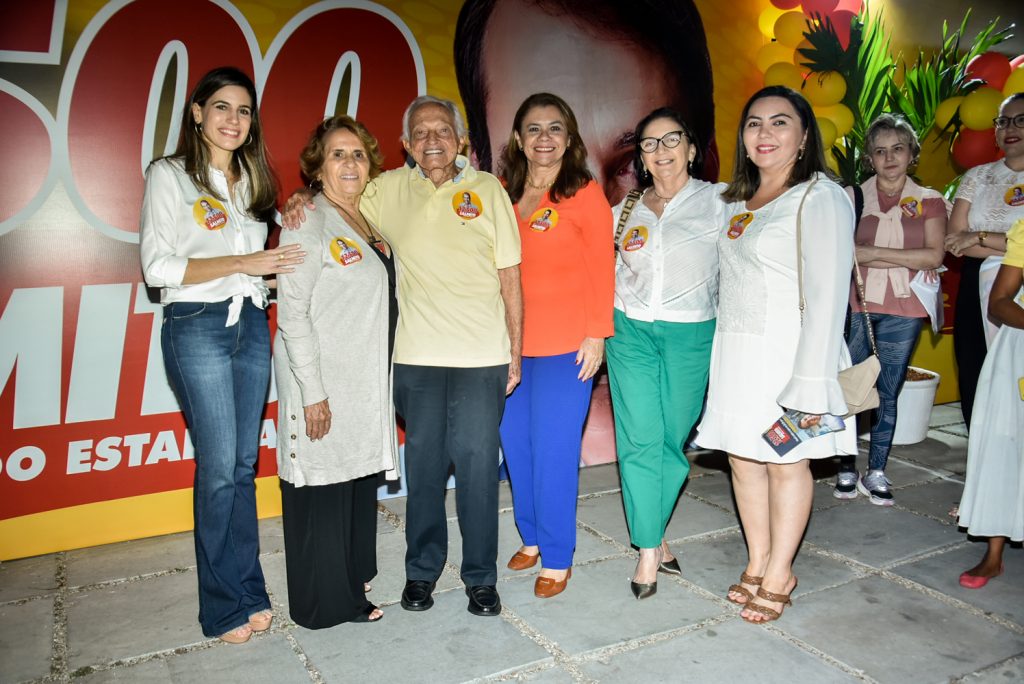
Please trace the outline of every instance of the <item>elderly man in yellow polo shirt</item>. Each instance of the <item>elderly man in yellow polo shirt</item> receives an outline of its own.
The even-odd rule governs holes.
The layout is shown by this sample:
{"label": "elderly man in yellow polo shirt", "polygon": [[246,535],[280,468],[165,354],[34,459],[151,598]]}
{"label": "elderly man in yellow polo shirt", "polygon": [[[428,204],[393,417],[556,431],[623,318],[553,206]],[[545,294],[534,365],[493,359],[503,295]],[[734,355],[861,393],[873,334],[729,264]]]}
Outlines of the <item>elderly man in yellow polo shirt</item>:
{"label": "elderly man in yellow polo shirt", "polygon": [[[461,573],[473,615],[499,615],[502,606],[496,588],[499,425],[506,395],[519,383],[522,328],[522,303],[519,277],[520,241],[514,210],[500,182],[490,174],[476,171],[459,152],[467,142],[466,128],[454,102],[421,95],[410,104],[403,117],[403,146],[417,165],[390,170],[368,183],[360,208],[393,248],[398,261],[399,320],[394,347],[394,386],[396,410],[405,419],[405,474],[408,490],[406,522],[406,584],[400,604],[409,611],[427,611],[433,604],[432,592],[447,557],[447,528],[444,498],[449,464],[455,466],[457,507],[463,546]],[[295,225],[302,217],[303,192],[289,199],[284,224]]]}

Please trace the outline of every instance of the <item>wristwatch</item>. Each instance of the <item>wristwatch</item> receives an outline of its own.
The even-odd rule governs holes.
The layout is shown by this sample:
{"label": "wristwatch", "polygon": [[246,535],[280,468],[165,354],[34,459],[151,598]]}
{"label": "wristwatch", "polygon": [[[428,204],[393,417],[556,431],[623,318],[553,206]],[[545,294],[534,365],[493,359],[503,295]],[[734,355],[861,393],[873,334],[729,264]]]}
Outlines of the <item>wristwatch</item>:
{"label": "wristwatch", "polygon": [[987,231],[979,231],[978,234],[979,246],[985,246],[985,241],[988,236]]}

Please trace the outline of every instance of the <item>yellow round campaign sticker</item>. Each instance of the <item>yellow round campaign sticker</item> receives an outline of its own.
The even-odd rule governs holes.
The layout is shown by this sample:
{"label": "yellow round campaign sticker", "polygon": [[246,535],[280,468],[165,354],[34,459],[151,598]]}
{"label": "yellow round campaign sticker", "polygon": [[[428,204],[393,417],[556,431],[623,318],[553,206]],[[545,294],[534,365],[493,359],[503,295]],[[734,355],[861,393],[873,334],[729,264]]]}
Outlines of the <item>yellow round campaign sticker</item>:
{"label": "yellow round campaign sticker", "polygon": [[471,191],[459,191],[454,194],[452,198],[452,207],[456,214],[463,219],[470,220],[477,218],[483,213],[484,207],[478,195]]}
{"label": "yellow round campaign sticker", "polygon": [[913,197],[908,197],[901,199],[899,205],[903,214],[909,218],[917,218],[921,213],[921,205],[918,199]]}
{"label": "yellow round campaign sticker", "polygon": [[330,245],[330,252],[335,261],[341,265],[346,266],[359,262],[362,258],[362,254],[359,248],[353,240],[342,236],[333,238]]}
{"label": "yellow round campaign sticker", "polygon": [[639,250],[643,248],[648,240],[649,234],[648,228],[644,226],[637,226],[630,229],[627,233],[622,244],[623,251],[630,252]]}
{"label": "yellow round campaign sticker", "polygon": [[537,210],[531,217],[529,226],[533,230],[539,232],[545,232],[555,227],[559,221],[558,212],[554,209],[549,207],[545,207]]}
{"label": "yellow round campaign sticker", "polygon": [[193,205],[193,215],[196,222],[199,226],[211,231],[223,229],[228,223],[228,215],[222,203],[216,199],[208,196],[200,196]]}
{"label": "yellow round campaign sticker", "polygon": [[730,219],[727,233],[727,237],[732,240],[739,238],[752,221],[754,216],[752,212],[744,212],[734,216]]}
{"label": "yellow round campaign sticker", "polygon": [[1019,206],[1024,206],[1024,185],[1017,185],[1010,188],[1006,193],[1004,197],[1004,200],[1007,205],[1016,207]]}

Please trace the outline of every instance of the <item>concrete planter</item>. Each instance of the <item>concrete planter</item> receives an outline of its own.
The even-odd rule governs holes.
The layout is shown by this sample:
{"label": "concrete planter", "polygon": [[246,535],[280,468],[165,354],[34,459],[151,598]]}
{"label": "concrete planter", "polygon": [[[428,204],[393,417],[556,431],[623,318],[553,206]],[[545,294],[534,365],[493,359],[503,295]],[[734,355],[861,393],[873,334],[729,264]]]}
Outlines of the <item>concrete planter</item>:
{"label": "concrete planter", "polygon": [[905,382],[898,398],[896,423],[893,440],[893,445],[904,445],[915,444],[924,440],[927,435],[930,417],[940,379],[939,373],[911,366],[908,370],[930,376],[925,379],[909,380]]}

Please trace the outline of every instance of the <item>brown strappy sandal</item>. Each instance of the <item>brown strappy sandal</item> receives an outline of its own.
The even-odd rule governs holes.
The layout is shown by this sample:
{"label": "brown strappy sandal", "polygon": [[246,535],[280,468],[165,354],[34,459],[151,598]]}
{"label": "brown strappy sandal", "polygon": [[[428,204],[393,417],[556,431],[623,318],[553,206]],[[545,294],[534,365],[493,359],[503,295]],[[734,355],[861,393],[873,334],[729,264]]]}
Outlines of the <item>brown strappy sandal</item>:
{"label": "brown strappy sandal", "polygon": [[[777,620],[781,616],[781,612],[760,604],[751,602],[744,604],[745,609],[750,610],[765,617],[761,620],[754,620],[744,616],[741,614],[741,618],[748,622],[755,624],[760,624]],[[784,606],[792,606],[792,602],[790,598],[791,593],[795,590],[797,585],[796,578],[794,578],[794,584],[789,593],[785,594],[781,594],[768,591],[761,587],[759,587],[756,593],[757,597],[770,602],[782,604]]]}
{"label": "brown strappy sandal", "polygon": [[[738,605],[746,605],[749,601],[753,600],[754,596],[751,592],[740,584],[732,584],[727,591],[730,593],[736,593],[746,597],[746,601],[739,601],[732,598],[727,595],[727,600]],[[745,583],[754,586],[759,587],[763,581],[763,577],[754,577],[742,571],[740,579],[741,583]]]}

